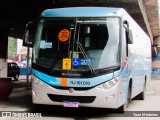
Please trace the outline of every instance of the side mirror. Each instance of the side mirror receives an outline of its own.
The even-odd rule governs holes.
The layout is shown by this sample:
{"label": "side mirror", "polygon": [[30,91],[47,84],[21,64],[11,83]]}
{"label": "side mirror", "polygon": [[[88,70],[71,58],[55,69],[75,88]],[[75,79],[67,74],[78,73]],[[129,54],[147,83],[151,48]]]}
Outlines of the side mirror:
{"label": "side mirror", "polygon": [[132,31],[133,30],[129,29],[129,25],[128,21],[125,20],[123,23],[123,25],[126,31],[126,38],[127,42],[126,40],[127,44],[133,44],[133,36]]}
{"label": "side mirror", "polygon": [[36,26],[36,22],[34,21],[32,21],[26,24],[26,25],[24,37],[23,44],[23,46],[32,47],[33,47],[34,38],[35,34]]}
{"label": "side mirror", "polygon": [[133,37],[131,29],[128,29],[128,37],[127,35],[128,39],[127,37],[128,43],[129,44],[133,44]]}

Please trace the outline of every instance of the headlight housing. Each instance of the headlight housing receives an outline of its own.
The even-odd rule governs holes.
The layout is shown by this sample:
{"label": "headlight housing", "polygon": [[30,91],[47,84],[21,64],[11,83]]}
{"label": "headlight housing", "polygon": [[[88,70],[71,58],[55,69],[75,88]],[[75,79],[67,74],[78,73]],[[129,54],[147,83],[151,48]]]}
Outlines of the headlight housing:
{"label": "headlight housing", "polygon": [[40,80],[36,77],[33,75],[31,77],[33,83],[37,85],[38,86],[42,87],[47,86],[47,84]]}
{"label": "headlight housing", "polygon": [[112,88],[118,84],[120,80],[120,77],[117,77],[113,79],[102,84],[98,86],[98,88],[108,90],[106,89],[111,89]]}

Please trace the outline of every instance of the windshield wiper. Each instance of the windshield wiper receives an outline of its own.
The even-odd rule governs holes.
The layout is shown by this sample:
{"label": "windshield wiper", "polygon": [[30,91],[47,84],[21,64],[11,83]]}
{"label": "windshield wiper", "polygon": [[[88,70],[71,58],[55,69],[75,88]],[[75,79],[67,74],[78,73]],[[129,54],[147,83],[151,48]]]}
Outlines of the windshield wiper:
{"label": "windshield wiper", "polygon": [[89,59],[82,45],[79,41],[75,42],[77,43],[77,45],[80,49],[83,55],[83,56],[87,62],[88,65],[90,69],[92,74],[96,75],[96,73],[89,61]]}

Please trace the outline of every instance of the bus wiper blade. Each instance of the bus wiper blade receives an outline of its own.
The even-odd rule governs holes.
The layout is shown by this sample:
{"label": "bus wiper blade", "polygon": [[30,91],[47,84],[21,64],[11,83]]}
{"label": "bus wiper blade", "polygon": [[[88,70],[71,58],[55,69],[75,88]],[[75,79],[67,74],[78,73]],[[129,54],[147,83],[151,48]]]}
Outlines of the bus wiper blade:
{"label": "bus wiper blade", "polygon": [[92,66],[89,62],[89,59],[82,45],[78,40],[77,42],[76,42],[82,53],[84,57],[87,62],[88,65],[90,69],[92,74],[96,75],[96,73]]}

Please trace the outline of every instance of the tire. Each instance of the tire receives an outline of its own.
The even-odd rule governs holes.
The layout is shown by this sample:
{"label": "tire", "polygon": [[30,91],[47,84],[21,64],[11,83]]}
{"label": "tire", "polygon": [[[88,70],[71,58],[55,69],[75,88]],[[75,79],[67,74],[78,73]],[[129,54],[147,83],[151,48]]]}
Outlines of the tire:
{"label": "tire", "polygon": [[19,78],[19,75],[17,73],[14,77],[14,78],[17,82]]}
{"label": "tire", "polygon": [[139,100],[144,100],[145,98],[146,85],[146,83],[145,81],[143,90],[136,98]]}
{"label": "tire", "polygon": [[39,109],[40,105],[39,104],[35,104],[33,102],[31,108],[34,109]]}
{"label": "tire", "polygon": [[124,113],[124,112],[126,109],[126,105],[124,103],[123,105],[119,107],[116,111],[116,112],[120,113]]}
{"label": "tire", "polygon": [[131,91],[129,87],[128,89],[128,93],[126,102],[116,110],[118,111],[116,112],[123,113],[126,111],[126,107],[127,108],[130,101]]}
{"label": "tire", "polygon": [[40,104],[36,104],[32,103],[30,111],[40,113],[48,111],[46,109],[46,105]]}

